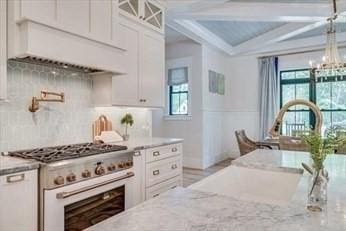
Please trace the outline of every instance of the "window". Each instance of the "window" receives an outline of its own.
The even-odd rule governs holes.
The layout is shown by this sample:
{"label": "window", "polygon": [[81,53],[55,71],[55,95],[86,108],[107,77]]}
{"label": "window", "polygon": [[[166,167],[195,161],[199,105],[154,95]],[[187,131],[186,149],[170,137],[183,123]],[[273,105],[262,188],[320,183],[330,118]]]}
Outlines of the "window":
{"label": "window", "polygon": [[168,69],[168,75],[169,97],[169,115],[188,115],[188,105],[189,107],[188,101],[189,96],[188,73],[188,68],[186,67],[182,67],[178,68]]}
{"label": "window", "polygon": [[[328,128],[332,126],[339,126],[346,127],[346,76],[336,78],[335,76],[323,77],[318,78],[316,83],[315,77],[308,68],[300,70],[280,71],[280,103],[281,107],[287,102],[293,99],[304,99],[309,100],[317,104],[321,109],[323,116],[322,134]],[[306,106],[297,105],[289,109],[289,111],[284,115],[282,130],[282,134],[288,135],[292,135],[291,130],[300,126],[306,129],[314,125],[315,120],[314,115]]]}

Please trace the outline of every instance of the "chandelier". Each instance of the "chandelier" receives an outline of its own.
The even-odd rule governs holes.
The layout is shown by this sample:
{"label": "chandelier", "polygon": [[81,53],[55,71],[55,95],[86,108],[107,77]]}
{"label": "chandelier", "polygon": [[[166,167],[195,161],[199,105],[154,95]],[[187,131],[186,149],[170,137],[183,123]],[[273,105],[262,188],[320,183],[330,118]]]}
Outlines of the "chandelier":
{"label": "chandelier", "polygon": [[336,80],[346,78],[346,63],[342,61],[339,54],[337,41],[336,38],[335,22],[338,16],[336,6],[336,0],[333,0],[333,8],[334,14],[327,19],[328,23],[328,27],[327,34],[325,54],[322,58],[322,63],[318,63],[314,65],[314,61],[309,61],[311,69],[315,76],[316,80],[319,78],[323,81],[323,76],[326,80],[329,77],[334,77]]}

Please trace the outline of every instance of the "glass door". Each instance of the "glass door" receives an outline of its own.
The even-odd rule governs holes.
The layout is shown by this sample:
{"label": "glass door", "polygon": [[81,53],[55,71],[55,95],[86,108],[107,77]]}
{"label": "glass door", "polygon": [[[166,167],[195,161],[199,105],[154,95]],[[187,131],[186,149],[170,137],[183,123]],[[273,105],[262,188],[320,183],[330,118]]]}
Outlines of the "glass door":
{"label": "glass door", "polygon": [[64,209],[65,223],[65,231],[80,231],[85,229],[100,222],[113,216],[125,210],[125,185],[122,186],[103,193],[81,200],[72,204],[67,205]]}

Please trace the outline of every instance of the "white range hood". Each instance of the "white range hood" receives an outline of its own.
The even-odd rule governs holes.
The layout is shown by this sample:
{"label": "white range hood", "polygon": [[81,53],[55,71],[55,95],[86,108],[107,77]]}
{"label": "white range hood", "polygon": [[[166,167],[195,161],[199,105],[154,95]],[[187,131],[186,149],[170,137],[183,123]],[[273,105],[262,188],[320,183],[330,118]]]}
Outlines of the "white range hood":
{"label": "white range hood", "polygon": [[[117,25],[116,17],[111,13],[107,18],[103,17],[108,8],[108,1],[94,1],[96,5],[88,4],[85,8],[83,0],[78,2],[80,5],[75,13],[79,17],[85,15],[85,20],[81,21],[80,25],[76,27],[73,12],[70,14],[70,22],[66,19],[67,15],[64,15],[73,8],[72,3],[68,5],[64,5],[64,1],[48,1],[45,3],[38,1],[31,3],[31,1],[16,0],[14,1],[9,1],[8,12],[8,59],[23,59],[31,62],[56,65],[81,69],[87,72],[96,73],[104,73],[125,74],[123,59],[123,55],[125,50],[119,47],[115,39],[113,39]],[[85,26],[88,30],[83,30]],[[103,25],[106,29],[102,28]]]}

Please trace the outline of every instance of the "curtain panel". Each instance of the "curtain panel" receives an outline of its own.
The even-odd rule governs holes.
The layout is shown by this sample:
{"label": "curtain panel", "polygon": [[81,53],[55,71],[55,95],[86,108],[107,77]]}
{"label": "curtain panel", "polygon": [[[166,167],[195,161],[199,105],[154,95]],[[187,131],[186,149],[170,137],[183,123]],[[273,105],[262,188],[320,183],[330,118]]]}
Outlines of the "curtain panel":
{"label": "curtain panel", "polygon": [[260,139],[265,139],[268,135],[269,130],[272,126],[275,120],[276,115],[279,109],[279,88],[278,65],[278,57],[266,57],[259,59],[259,67],[260,89],[260,119],[259,124],[260,134]]}

